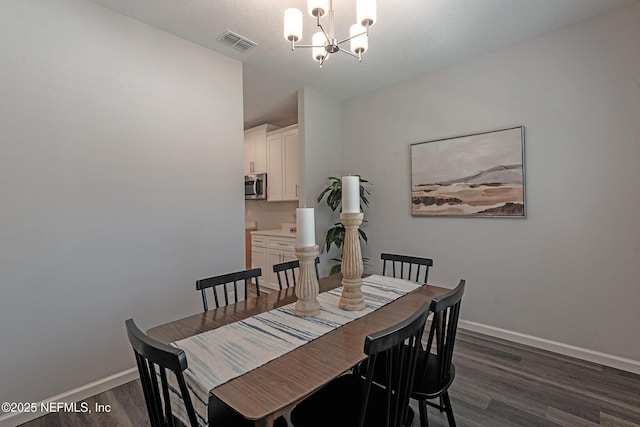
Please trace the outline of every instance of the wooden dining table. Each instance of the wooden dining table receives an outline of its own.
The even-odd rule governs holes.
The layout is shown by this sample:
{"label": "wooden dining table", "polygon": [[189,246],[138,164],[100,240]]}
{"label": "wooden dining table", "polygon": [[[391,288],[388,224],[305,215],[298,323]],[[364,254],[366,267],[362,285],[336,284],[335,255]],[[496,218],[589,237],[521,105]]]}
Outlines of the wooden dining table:
{"label": "wooden dining table", "polygon": [[[366,358],[363,349],[366,336],[398,323],[413,313],[425,303],[446,293],[449,289],[432,285],[424,285],[388,304],[295,349],[255,369],[233,379],[211,390],[210,400],[219,400],[260,427],[272,426],[275,419],[291,410],[304,399]],[[285,305],[296,301],[295,288],[291,287],[279,291],[265,292],[240,302],[170,322],[146,331],[152,338],[165,343],[175,342]],[[319,279],[320,293],[341,286],[341,275],[334,275]]]}

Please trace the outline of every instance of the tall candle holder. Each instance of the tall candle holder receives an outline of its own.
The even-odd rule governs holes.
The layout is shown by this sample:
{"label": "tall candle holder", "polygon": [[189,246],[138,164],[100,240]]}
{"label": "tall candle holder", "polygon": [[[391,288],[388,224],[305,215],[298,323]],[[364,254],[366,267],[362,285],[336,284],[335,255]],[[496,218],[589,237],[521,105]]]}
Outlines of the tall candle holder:
{"label": "tall candle holder", "polygon": [[295,247],[295,253],[300,262],[300,276],[297,284],[295,287],[295,293],[298,299],[295,304],[294,310],[296,315],[307,317],[320,314],[320,305],[317,299],[319,291],[319,287],[315,269],[315,259],[319,253],[319,245],[305,247]]}
{"label": "tall candle holder", "polygon": [[363,220],[364,214],[360,212],[350,213],[342,212],[340,215],[341,221],[345,227],[345,236],[343,244],[343,251],[341,265],[341,269],[343,277],[342,282],[343,289],[341,298],[339,302],[339,308],[349,311],[357,311],[365,309],[364,297],[361,289],[362,283],[363,264],[358,229]]}

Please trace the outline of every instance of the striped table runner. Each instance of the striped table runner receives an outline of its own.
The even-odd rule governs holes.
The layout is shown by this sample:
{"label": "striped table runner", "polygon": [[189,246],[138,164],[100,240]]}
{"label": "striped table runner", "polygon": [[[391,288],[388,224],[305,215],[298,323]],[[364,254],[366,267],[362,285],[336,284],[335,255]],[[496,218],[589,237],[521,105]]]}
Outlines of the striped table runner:
{"label": "striped table runner", "polygon": [[[178,341],[171,344],[185,351],[189,368],[185,372],[185,378],[200,425],[208,426],[207,411],[210,391],[221,384],[252,370],[305,344],[345,324],[374,311],[421,286],[419,283],[383,276],[374,275],[364,278],[362,288],[366,306],[363,311],[346,311],[338,308],[342,287],[318,295],[321,308],[320,314],[313,317],[301,317],[294,314],[294,303]],[[188,425],[188,417],[177,387],[173,384],[171,404],[175,416]]]}

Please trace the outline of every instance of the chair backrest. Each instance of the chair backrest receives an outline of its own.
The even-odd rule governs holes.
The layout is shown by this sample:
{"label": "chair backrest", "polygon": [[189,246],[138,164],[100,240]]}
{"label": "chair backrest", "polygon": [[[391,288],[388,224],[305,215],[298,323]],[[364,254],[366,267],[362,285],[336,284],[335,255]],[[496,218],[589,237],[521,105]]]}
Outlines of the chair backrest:
{"label": "chair backrest", "polygon": [[376,375],[376,382],[383,382],[381,385],[386,389],[386,402],[387,426],[396,427],[404,425],[409,406],[409,400],[413,384],[418,353],[421,347],[421,340],[429,310],[429,305],[425,304],[408,318],[394,326],[370,335],[365,340],[364,351],[369,357],[366,370],[362,405],[359,423],[360,427],[364,426],[368,400],[371,388],[380,386],[373,383],[377,362],[384,363],[384,367],[380,366],[377,370],[383,369],[385,373],[384,382]]}
{"label": "chair backrest", "polygon": [[[262,273],[260,268],[255,269],[247,270],[201,279],[196,281],[196,289],[201,291],[204,310],[205,312],[209,310],[206,290],[211,288],[214,298],[215,308],[230,304],[229,293],[233,294],[233,303],[247,298],[248,286],[251,280],[255,279],[256,295],[260,296],[259,279]],[[239,288],[238,282],[243,282]]]}
{"label": "chair backrest", "polygon": [[[383,261],[383,275],[388,275],[418,282],[427,283],[429,269],[433,264],[433,260],[429,258],[425,258],[387,253],[382,253],[381,258]],[[422,278],[420,272],[422,271],[423,273]],[[415,274],[411,275],[413,271]],[[388,269],[388,263],[390,264]]]}
{"label": "chair backrest", "polygon": [[[198,426],[191,398],[184,379],[183,372],[187,367],[186,355],[183,350],[155,341],[140,330],[132,319],[127,319],[125,323],[129,340],[133,348],[144,393],[146,404],[152,427],[174,426],[170,401],[166,370],[170,370],[175,374],[191,425],[193,427]],[[160,376],[161,386],[158,385],[158,375]],[[162,392],[162,400],[160,394],[160,388]]]}
{"label": "chair backrest", "polygon": [[[461,302],[465,287],[465,280],[460,280],[459,284],[452,290],[444,295],[435,298],[431,301],[430,310],[434,314],[429,333],[426,349],[426,354],[431,353],[434,341],[436,344],[438,371],[438,387],[444,388],[453,379],[450,374],[451,370],[452,360],[459,317]],[[428,369],[424,368],[425,377]],[[427,359],[426,356],[424,359],[426,364]]]}
{"label": "chair backrest", "polygon": [[[299,260],[293,260],[291,261],[273,265],[273,270],[277,276],[279,287],[281,289],[296,285],[296,274],[300,267]],[[315,267],[316,277],[319,278],[318,265],[320,261],[319,257],[315,257]],[[286,286],[284,286],[282,278],[284,277]]]}

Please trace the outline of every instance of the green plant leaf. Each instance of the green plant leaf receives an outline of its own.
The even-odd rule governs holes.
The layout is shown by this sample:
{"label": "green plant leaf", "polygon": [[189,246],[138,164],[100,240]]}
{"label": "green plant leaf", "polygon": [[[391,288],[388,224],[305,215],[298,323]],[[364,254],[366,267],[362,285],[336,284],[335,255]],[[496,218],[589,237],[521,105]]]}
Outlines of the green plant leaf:
{"label": "green plant leaf", "polygon": [[341,205],[342,194],[342,190],[340,187],[339,189],[335,189],[331,191],[327,197],[327,204],[331,209],[331,210],[335,212]]}
{"label": "green plant leaf", "polygon": [[329,272],[329,275],[333,275],[338,274],[341,272],[341,264],[337,264],[333,266],[332,266]]}
{"label": "green plant leaf", "polygon": [[320,203],[324,197],[326,193],[330,191],[331,189],[332,188],[328,187],[321,192],[317,199],[317,202]]}
{"label": "green plant leaf", "polygon": [[329,252],[333,244],[339,249],[342,245],[344,240],[345,230],[344,226],[340,223],[335,223],[333,227],[328,230],[323,245],[323,251]]}

